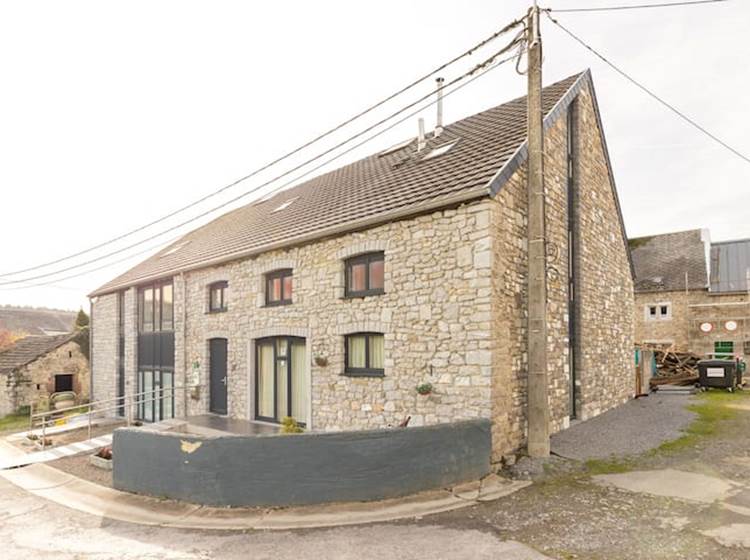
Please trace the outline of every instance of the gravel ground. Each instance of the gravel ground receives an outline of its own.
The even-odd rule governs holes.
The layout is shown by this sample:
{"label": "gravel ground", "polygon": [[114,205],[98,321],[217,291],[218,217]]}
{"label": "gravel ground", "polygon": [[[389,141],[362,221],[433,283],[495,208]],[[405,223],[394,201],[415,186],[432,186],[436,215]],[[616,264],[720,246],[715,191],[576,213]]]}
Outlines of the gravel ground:
{"label": "gravel ground", "polygon": [[48,465],[55,468],[78,477],[106,487],[112,487],[112,471],[99,468],[92,465],[89,460],[89,453],[82,455],[60,459],[48,463]]}
{"label": "gravel ground", "polygon": [[553,453],[568,458],[580,460],[601,459],[615,455],[620,456],[636,455],[657,447],[662,443],[680,437],[682,432],[697,416],[685,408],[692,397],[684,394],[661,394],[657,392],[645,397],[630,401],[623,405],[587,421],[574,424],[570,428],[552,436],[551,444]]}

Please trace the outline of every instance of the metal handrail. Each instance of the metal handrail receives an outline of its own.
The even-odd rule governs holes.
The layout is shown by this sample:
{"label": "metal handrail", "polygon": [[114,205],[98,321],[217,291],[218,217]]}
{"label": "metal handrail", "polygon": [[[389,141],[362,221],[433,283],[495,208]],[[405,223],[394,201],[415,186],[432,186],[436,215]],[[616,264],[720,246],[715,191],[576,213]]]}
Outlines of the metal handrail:
{"label": "metal handrail", "polygon": [[[94,415],[125,409],[126,422],[129,427],[133,420],[133,407],[152,402],[160,401],[166,398],[173,398],[177,391],[192,389],[199,387],[198,385],[183,385],[158,388],[147,391],[123,395],[113,398],[101,400],[65,408],[34,413],[32,408],[30,412],[30,431],[34,430],[36,426],[42,430],[41,438],[43,451],[46,446],[46,427],[53,425],[58,419],[52,417],[57,417],[67,412],[85,410],[77,415],[68,415],[68,419],[75,416],[88,416],[88,438],[91,439],[92,421]],[[108,404],[108,406],[99,406],[103,404]],[[148,395],[152,395],[148,398],[144,398]]]}

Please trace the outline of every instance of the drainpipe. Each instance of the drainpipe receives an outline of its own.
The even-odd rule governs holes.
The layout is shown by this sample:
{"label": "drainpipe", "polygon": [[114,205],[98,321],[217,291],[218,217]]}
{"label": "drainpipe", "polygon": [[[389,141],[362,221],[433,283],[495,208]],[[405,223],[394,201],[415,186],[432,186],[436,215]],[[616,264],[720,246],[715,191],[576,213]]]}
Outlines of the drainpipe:
{"label": "drainpipe", "polygon": [[89,298],[90,313],[89,314],[89,367],[90,371],[89,375],[90,379],[89,384],[89,398],[90,402],[94,402],[94,327],[94,303],[93,298]]}
{"label": "drainpipe", "polygon": [[187,339],[187,281],[183,272],[181,272],[180,276],[182,288],[182,322],[183,354],[183,386],[184,416],[188,417],[188,403],[189,399],[187,390],[188,378],[188,362]]}

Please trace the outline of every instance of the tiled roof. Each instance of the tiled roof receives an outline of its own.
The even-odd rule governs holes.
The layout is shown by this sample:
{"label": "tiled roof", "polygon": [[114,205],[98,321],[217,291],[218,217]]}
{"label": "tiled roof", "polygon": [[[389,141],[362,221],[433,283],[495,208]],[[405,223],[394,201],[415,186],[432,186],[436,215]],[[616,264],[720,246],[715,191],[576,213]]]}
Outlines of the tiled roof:
{"label": "tiled roof", "polygon": [[31,362],[53,350],[65,343],[75,338],[77,333],[68,333],[68,334],[48,336],[28,336],[15,342],[13,346],[0,352],[0,374],[7,373]]}
{"label": "tiled roof", "polygon": [[[252,203],[227,213],[186,235],[178,241],[96,290],[92,295],[98,295],[148,280],[256,254],[269,250],[397,219],[472,199],[495,194],[521,158],[526,138],[526,97],[522,97],[448,125],[438,138],[429,137],[426,150],[416,153],[416,139],[404,147],[387,154],[375,154],[305,182],[263,201]],[[584,72],[543,88],[543,108],[548,121],[553,111],[568,102],[583,83],[590,83],[590,72]],[[458,141],[447,153],[433,158],[423,158],[430,150],[454,141]]]}
{"label": "tiled roof", "polygon": [[629,243],[635,270],[635,292],[672,291],[690,289],[706,289],[708,285],[708,278],[706,256],[706,246],[701,229],[651,236],[630,239]]}

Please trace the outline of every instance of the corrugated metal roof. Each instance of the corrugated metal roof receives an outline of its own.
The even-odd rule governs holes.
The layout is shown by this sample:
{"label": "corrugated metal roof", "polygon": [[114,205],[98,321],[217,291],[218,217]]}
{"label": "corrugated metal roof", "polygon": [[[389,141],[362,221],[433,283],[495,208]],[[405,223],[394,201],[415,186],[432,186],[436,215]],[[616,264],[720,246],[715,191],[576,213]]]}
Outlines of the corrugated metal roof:
{"label": "corrugated metal roof", "polygon": [[713,243],[711,247],[711,292],[735,292],[748,290],[747,276],[750,269],[750,239]]}

